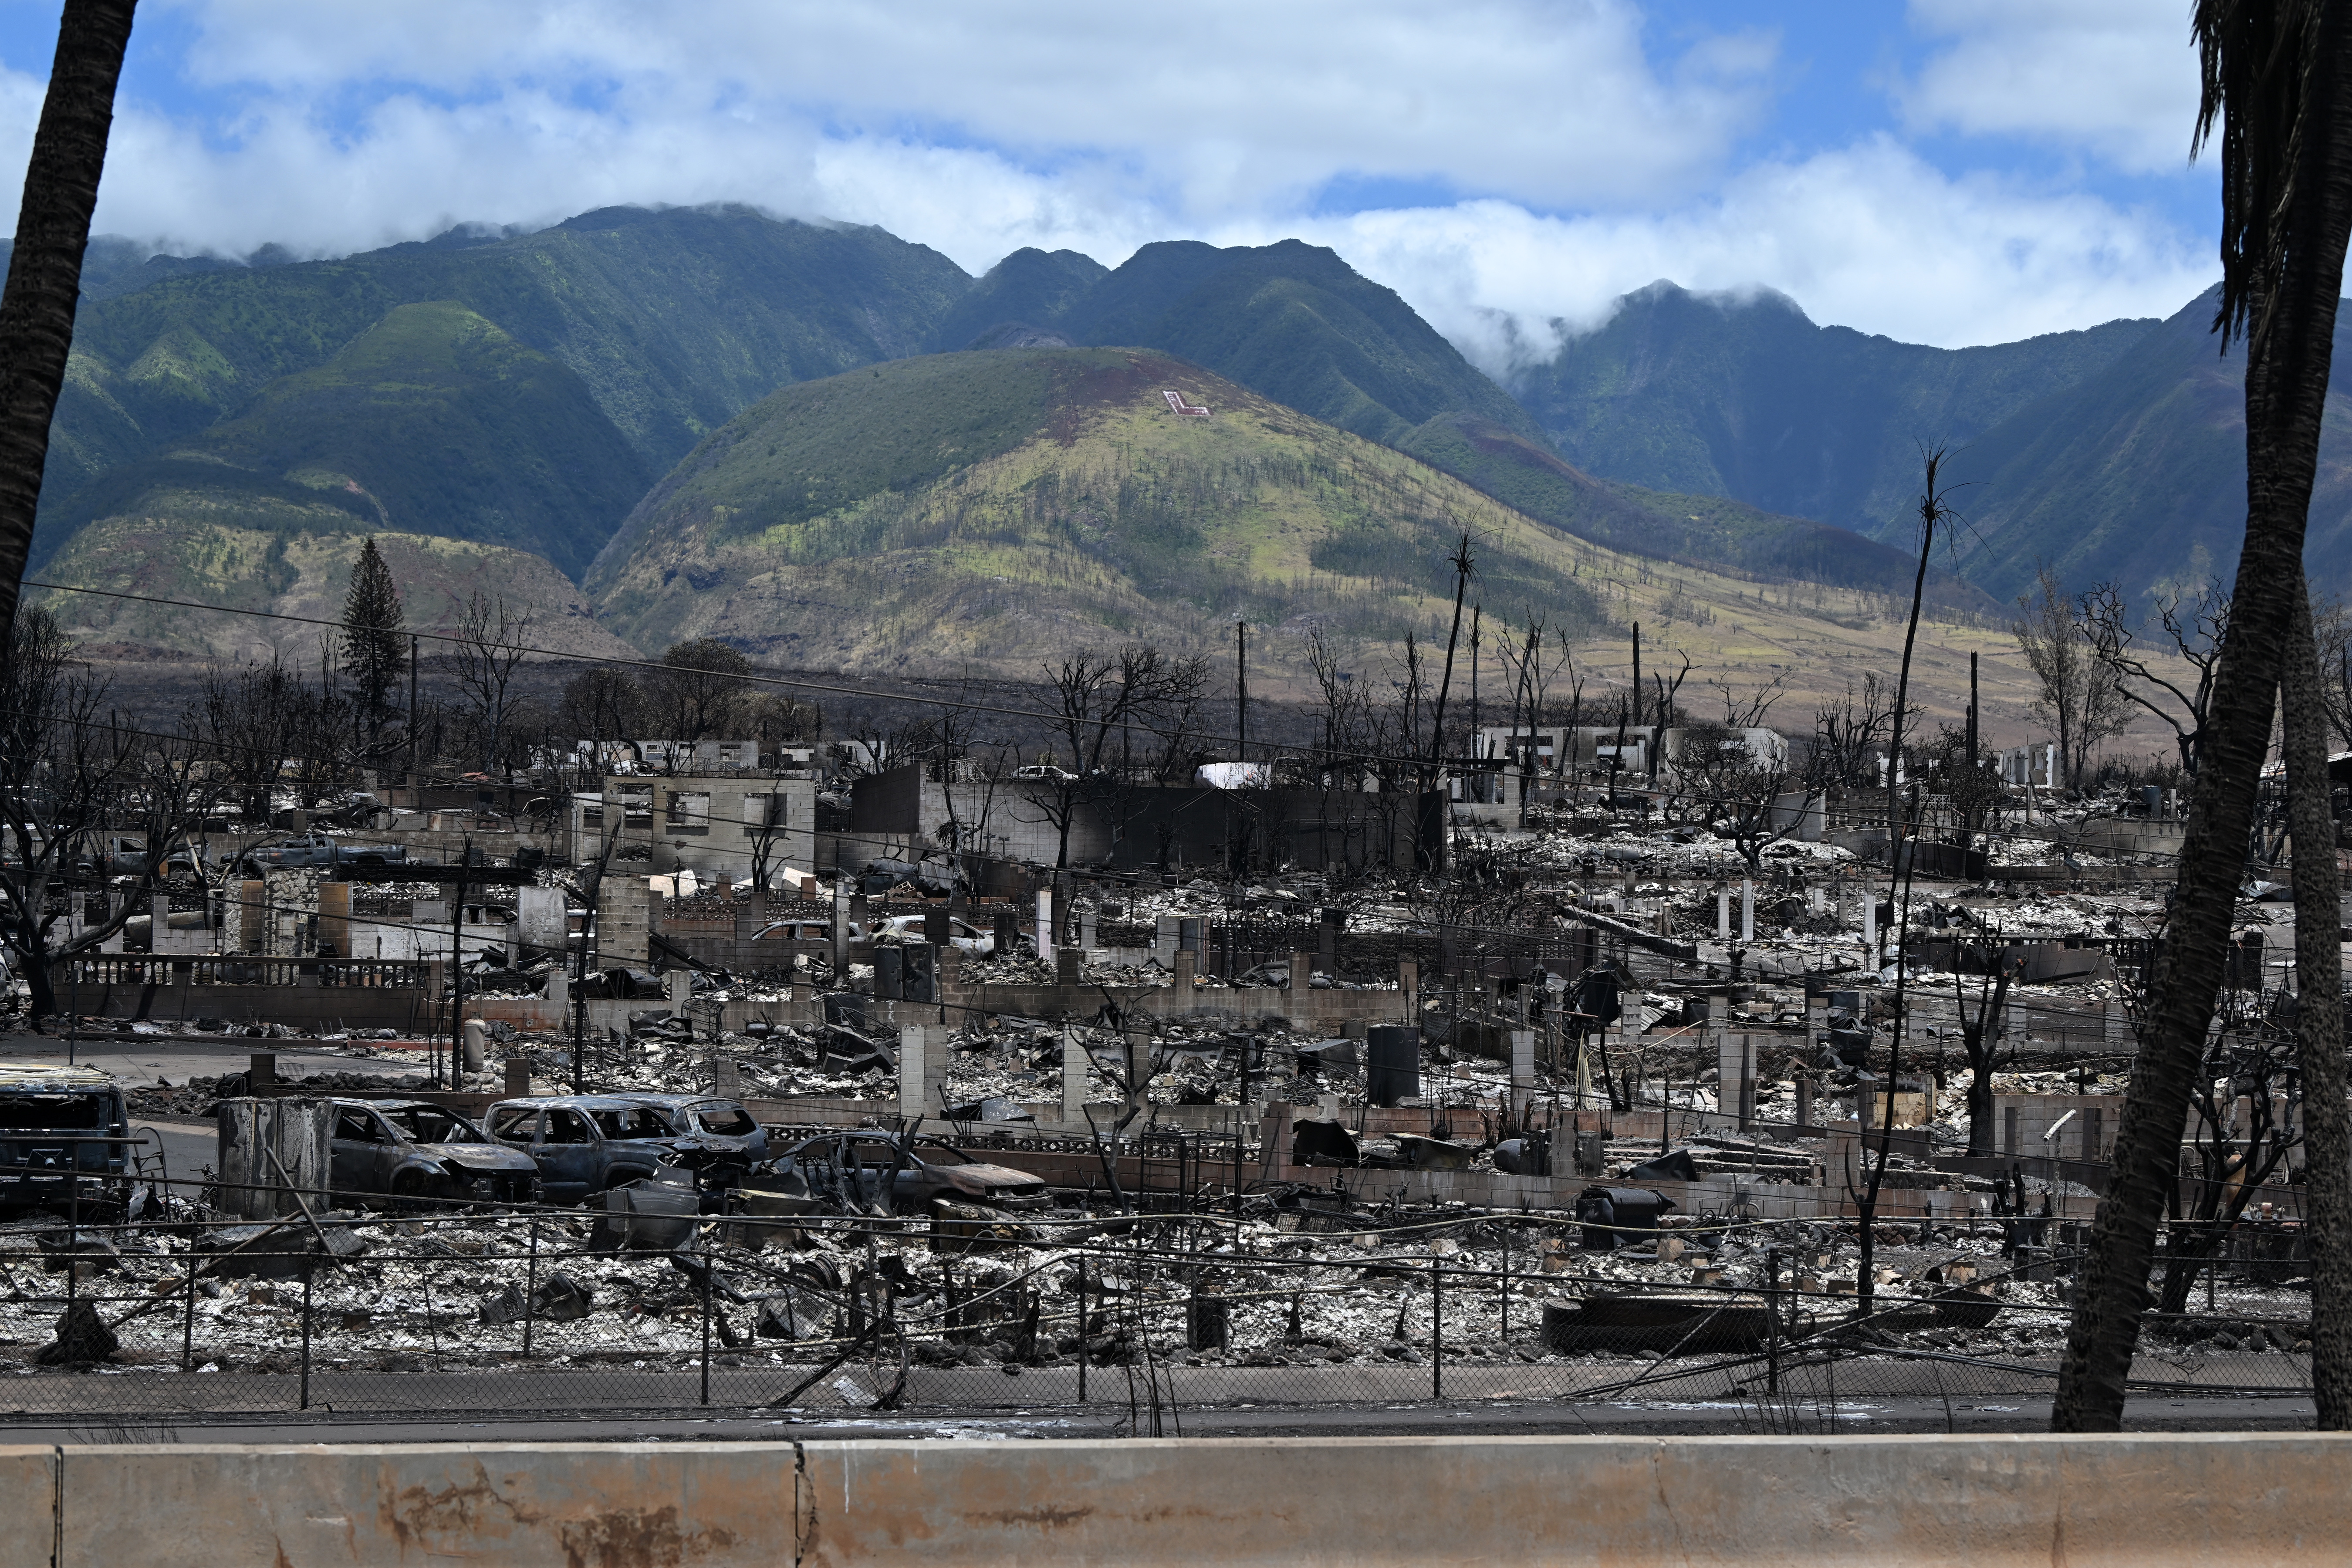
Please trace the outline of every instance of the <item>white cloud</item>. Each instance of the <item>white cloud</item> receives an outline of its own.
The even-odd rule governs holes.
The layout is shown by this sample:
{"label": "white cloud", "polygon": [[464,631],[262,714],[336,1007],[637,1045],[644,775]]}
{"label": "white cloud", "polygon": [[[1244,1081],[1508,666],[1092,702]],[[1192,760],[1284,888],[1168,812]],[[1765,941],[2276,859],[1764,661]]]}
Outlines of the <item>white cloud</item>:
{"label": "white cloud", "polygon": [[856,134],[984,142],[1047,165],[1097,159],[1121,165],[1187,215],[1296,199],[1338,175],[1436,181],[1542,205],[1643,200],[1703,181],[1767,107],[1762,79],[1772,47],[1759,36],[1705,36],[1660,69],[1644,51],[1639,11],[1627,0],[1185,0],[1181,5],[1106,6],[1070,0],[855,5],[835,0],[710,0],[687,6],[577,0],[485,7],[471,0],[185,0],[200,32],[187,67],[200,81],[302,100],[376,78],[467,98],[553,80],[617,90],[625,114],[802,112]]}
{"label": "white cloud", "polygon": [[1394,289],[1474,360],[1496,374],[1557,351],[1560,332],[1597,325],[1621,295],[1663,277],[1703,291],[1774,288],[1797,300],[1815,321],[1945,347],[2002,342],[2126,316],[2170,315],[2215,276],[2209,252],[2154,218],[2081,194],[2040,192],[1989,174],[1951,179],[1885,138],[1797,162],[1757,164],[1728,181],[1717,197],[1654,214],[1556,216],[1498,200],[1333,216],[1173,226],[1155,209],[1023,172],[985,155],[858,145],[820,154],[820,179],[835,211],[924,239],[976,270],[1018,245],[1079,248],[1111,265],[1150,238],[1197,237],[1222,244],[1260,244],[1291,235],[1332,247],[1366,275]]}
{"label": "white cloud", "polygon": [[[325,255],[428,235],[458,219],[543,223],[602,205],[744,201],[783,213],[877,223],[979,271],[1019,246],[1080,248],[1110,266],[1155,238],[1257,244],[1294,235],[1333,247],[1494,370],[1557,347],[1556,321],[1589,326],[1623,292],[1663,276],[1701,289],[1771,286],[1797,299],[1815,320],[1952,346],[2176,310],[2210,277],[2212,265],[2160,216],[1991,174],[1950,177],[1885,137],[1808,157],[1720,168],[1728,141],[1752,116],[1771,47],[1746,36],[1702,37],[1663,68],[1643,53],[1638,17],[1622,0],[1475,0],[1449,11],[1391,0],[1087,10],[1037,1],[992,6],[718,4],[670,8],[598,0],[494,6],[423,0],[391,6],[322,0],[149,0],[186,9],[199,39],[184,68],[221,109],[201,126],[125,101],[100,200],[100,229],[235,254],[269,239]],[[1330,179],[1424,176],[1490,193],[1455,204],[1316,215],[1308,197]],[[1919,0],[1920,22],[1960,39],[1916,85],[1917,113],[1951,113],[1942,83],[1995,34],[1937,0]],[[38,79],[0,68],[0,166],[21,165],[37,111]],[[2031,29],[2029,13],[1991,0],[2002,26]],[[2110,104],[2100,124],[2147,126]]]}
{"label": "white cloud", "polygon": [[1948,42],[1898,95],[1906,118],[1916,127],[1950,129],[1967,133],[2015,135],[2095,156],[2132,174],[2171,173],[2185,167],[2199,97],[2198,64],[2186,5],[2148,4],[2148,0],[1911,0],[1910,17],[1917,29]]}

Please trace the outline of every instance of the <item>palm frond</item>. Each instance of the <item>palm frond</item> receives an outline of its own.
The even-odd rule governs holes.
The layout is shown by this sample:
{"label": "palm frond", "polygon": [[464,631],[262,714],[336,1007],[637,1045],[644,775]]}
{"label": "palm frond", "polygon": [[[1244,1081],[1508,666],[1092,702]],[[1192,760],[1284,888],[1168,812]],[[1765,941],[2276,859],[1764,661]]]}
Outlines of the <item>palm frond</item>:
{"label": "palm frond", "polygon": [[2218,122],[2221,181],[2223,291],[2213,326],[2226,350],[2234,335],[2254,340],[2267,335],[2267,309],[2287,259],[2288,212],[2295,197],[2304,142],[2311,126],[2310,100],[2326,0],[2196,0],[2192,25],[2200,50],[2201,98],[2191,158],[2212,139]]}

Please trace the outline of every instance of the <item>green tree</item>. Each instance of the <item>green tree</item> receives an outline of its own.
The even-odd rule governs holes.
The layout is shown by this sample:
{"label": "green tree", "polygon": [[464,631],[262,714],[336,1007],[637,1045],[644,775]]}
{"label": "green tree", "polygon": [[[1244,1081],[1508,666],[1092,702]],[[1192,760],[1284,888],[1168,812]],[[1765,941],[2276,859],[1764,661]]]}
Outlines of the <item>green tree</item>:
{"label": "green tree", "polygon": [[371,738],[379,736],[392,710],[391,696],[404,671],[408,647],[403,629],[404,609],[399,588],[373,536],[365,541],[353,567],[343,613],[340,651]]}

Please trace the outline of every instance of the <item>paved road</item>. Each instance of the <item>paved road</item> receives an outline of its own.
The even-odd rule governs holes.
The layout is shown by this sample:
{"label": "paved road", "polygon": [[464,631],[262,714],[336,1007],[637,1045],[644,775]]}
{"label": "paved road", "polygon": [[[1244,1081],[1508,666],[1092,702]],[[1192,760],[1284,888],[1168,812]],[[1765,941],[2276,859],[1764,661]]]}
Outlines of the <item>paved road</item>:
{"label": "paved road", "polygon": [[[131,1086],[152,1086],[162,1079],[179,1085],[194,1077],[214,1077],[247,1070],[252,1055],[271,1049],[270,1041],[247,1039],[199,1042],[132,1038],[68,1042],[56,1036],[0,1034],[0,1061],[65,1065],[69,1061],[99,1068]],[[424,1064],[412,1053],[382,1053],[366,1049],[310,1048],[277,1050],[277,1072],[281,1078],[297,1079],[325,1072],[358,1072],[424,1081]]]}
{"label": "paved road", "polygon": [[212,1123],[195,1121],[132,1119],[133,1132],[146,1132],[160,1142],[167,1163],[169,1177],[175,1183],[192,1180],[216,1164],[217,1135]]}
{"label": "paved road", "polygon": [[[0,1063],[76,1064],[102,1069],[128,1087],[183,1085],[194,1078],[213,1078],[247,1070],[252,1054],[270,1047],[267,1040],[187,1041],[146,1039],[68,1041],[55,1035],[0,1034]],[[320,1073],[352,1072],[425,1082],[424,1068],[413,1057],[369,1050],[311,1048],[277,1050],[277,1073],[283,1079],[299,1079]],[[216,1163],[216,1135],[210,1121],[194,1118],[133,1118],[133,1127],[160,1140],[173,1180],[191,1179]]]}
{"label": "paved road", "polygon": [[[0,1425],[0,1442],[28,1444],[182,1441],[225,1443],[542,1443],[596,1441],[776,1441],[871,1438],[1045,1439],[1131,1435],[1125,1405],[1080,1411],[1050,1408],[982,1414],[950,1409],[870,1415],[656,1415],[554,1419],[396,1419],[330,1415],[184,1421],[127,1416]],[[2051,1402],[2045,1397],[2000,1402],[1904,1398],[1795,1407],[1768,1425],[1755,1407],[1717,1403],[1612,1404],[1549,1402],[1332,1408],[1275,1405],[1178,1409],[1162,1415],[1161,1436],[1183,1436],[1772,1435],[1939,1433],[2028,1433],[2047,1431]],[[2293,1431],[2311,1429],[2315,1415],[2310,1400],[2230,1398],[2133,1401],[2124,1425],[2128,1431]],[[1147,1410],[1138,1421],[1141,1435],[1152,1435]]]}

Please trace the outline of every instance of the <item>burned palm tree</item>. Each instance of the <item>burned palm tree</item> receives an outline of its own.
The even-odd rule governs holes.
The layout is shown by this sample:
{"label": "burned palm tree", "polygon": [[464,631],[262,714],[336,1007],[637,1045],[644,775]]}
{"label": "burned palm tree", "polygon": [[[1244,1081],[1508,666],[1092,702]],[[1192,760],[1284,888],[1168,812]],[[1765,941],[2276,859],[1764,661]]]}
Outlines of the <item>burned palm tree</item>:
{"label": "burned palm tree", "polygon": [[[2300,845],[2330,844],[2315,646],[2301,561],[2329,375],[2352,196],[2352,13],[2318,0],[2200,0],[2194,16],[2204,75],[2197,144],[2221,132],[2223,286],[2216,332],[2244,344],[2248,504],[2245,537],[2204,732],[2171,916],[2060,1376],[2053,1428],[2074,1432],[2119,1428],[2157,1241],[2196,1077],[2202,1068],[2272,716],[2282,677],[2286,678],[2291,806]],[[2303,1002],[2297,1026],[2309,1110],[2306,1200],[2315,1248],[2315,1365],[2319,1426],[2342,1428],[2352,1416],[2352,1307],[2339,1239],[2345,1227],[2347,1146],[2334,856],[2295,856],[2298,969]]]}
{"label": "burned palm tree", "polygon": [[135,0],[67,0],[52,70],[26,181],[0,315],[0,647],[13,624],[36,519],[50,426],[70,352],[83,258],[107,148],[114,95],[132,22]]}

